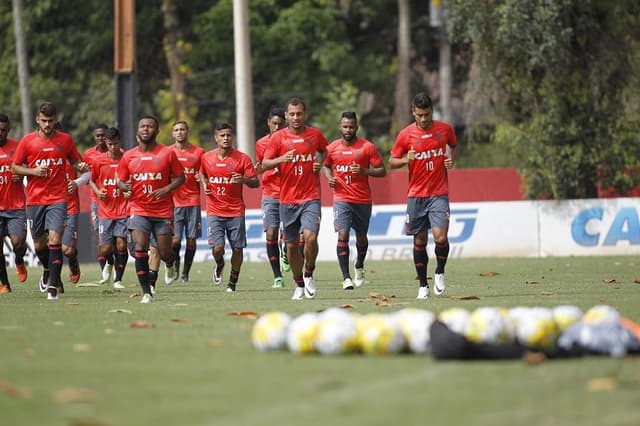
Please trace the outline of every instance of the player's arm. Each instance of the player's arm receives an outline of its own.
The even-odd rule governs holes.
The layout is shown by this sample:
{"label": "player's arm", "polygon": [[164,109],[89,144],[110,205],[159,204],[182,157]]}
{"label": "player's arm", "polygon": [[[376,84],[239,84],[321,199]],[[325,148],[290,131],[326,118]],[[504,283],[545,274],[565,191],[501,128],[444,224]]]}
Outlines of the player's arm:
{"label": "player's arm", "polygon": [[411,161],[415,160],[415,151],[412,144],[409,148],[405,156],[404,153],[400,153],[401,149],[396,142],[396,145],[392,148],[391,155],[389,161],[389,167],[392,169],[396,169],[404,167],[409,165]]}
{"label": "player's arm", "polygon": [[31,168],[25,166],[21,164],[13,163],[12,166],[12,173],[18,175],[27,176],[46,177],[48,173],[48,168],[40,166],[39,167]]}
{"label": "player's arm", "polygon": [[375,167],[376,166],[371,165],[367,168],[362,168],[360,169],[362,174],[367,175],[373,177],[382,177],[386,176],[386,169],[385,164],[381,162],[379,166]]}
{"label": "player's arm", "polygon": [[168,194],[169,194],[175,190],[185,182],[185,178],[184,174],[179,174],[181,175],[172,176],[169,184],[162,187],[152,192],[151,195],[153,198],[158,199],[162,198]]}
{"label": "player's arm", "polygon": [[315,160],[313,164],[313,169],[314,173],[318,173],[322,169],[322,165],[327,155],[327,151],[317,151],[316,153]]}
{"label": "player's arm", "polygon": [[201,177],[200,181],[203,192],[206,195],[210,195],[211,193],[208,182],[208,176],[206,172],[201,168],[200,173],[200,177]]}
{"label": "player's arm", "polygon": [[294,160],[295,149],[292,149],[281,156],[270,159],[266,155],[261,164],[263,170],[269,170],[274,168],[283,163],[290,162]]}
{"label": "player's arm", "polygon": [[460,147],[457,143],[451,150],[451,152],[446,155],[444,163],[446,169],[450,169],[452,168],[459,153]]}
{"label": "player's arm", "polygon": [[90,172],[90,168],[89,164],[81,160],[79,153],[78,154],[78,158],[77,158],[72,161],[70,159],[72,167],[78,172],[78,173],[83,174],[87,172]]}
{"label": "player's arm", "polygon": [[323,165],[322,169],[322,173],[327,179],[328,183],[331,188],[334,188],[336,185],[336,180],[333,173],[333,168],[332,164],[325,162]]}
{"label": "player's arm", "polygon": [[256,175],[248,177],[243,175],[239,173],[234,173],[233,172],[232,177],[235,182],[239,182],[244,184],[251,188],[258,188],[259,186],[259,181]]}

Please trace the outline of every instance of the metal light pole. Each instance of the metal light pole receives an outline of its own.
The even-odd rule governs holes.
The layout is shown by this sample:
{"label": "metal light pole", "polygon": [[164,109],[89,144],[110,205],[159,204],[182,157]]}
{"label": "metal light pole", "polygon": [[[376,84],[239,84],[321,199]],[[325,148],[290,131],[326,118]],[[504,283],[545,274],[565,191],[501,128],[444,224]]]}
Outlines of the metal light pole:
{"label": "metal light pole", "polygon": [[255,159],[255,140],[254,115],[252,89],[252,78],[249,29],[248,18],[248,0],[233,0],[234,42],[235,78],[236,104],[237,142],[239,150]]}
{"label": "metal light pole", "polygon": [[136,111],[135,58],[136,54],[135,47],[135,0],[114,0],[115,13],[114,32],[114,64],[116,95],[116,119],[123,141],[126,150],[136,145],[135,137],[136,125]]}

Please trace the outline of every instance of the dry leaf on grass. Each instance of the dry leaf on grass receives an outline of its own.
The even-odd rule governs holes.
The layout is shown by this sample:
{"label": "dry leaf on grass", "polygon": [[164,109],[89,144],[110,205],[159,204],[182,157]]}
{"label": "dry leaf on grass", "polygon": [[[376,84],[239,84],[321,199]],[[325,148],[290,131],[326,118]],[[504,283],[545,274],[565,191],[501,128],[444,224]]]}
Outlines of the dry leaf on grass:
{"label": "dry leaf on grass", "polygon": [[173,317],[169,319],[171,320],[169,321],[176,323],[186,323],[187,321],[188,320],[181,318],[177,317]]}
{"label": "dry leaf on grass", "polygon": [[228,312],[227,315],[232,316],[236,316],[245,317],[251,319],[257,319],[258,315],[258,313],[257,312],[249,311],[235,311],[231,312]]}
{"label": "dry leaf on grass", "polygon": [[547,356],[542,352],[525,352],[524,356],[523,354],[522,360],[526,363],[530,365],[538,365],[543,363],[547,361]]}
{"label": "dry leaf on grass", "polygon": [[587,386],[587,390],[591,392],[608,391],[614,390],[618,387],[618,383],[616,379],[612,377],[603,377],[599,378],[595,378],[588,381]]}
{"label": "dry leaf on grass", "polygon": [[208,341],[208,345],[212,347],[220,347],[224,346],[224,342],[222,340],[218,339],[209,339]]}
{"label": "dry leaf on grass", "polygon": [[139,293],[133,293],[129,295],[129,298],[132,298],[141,297],[141,294]]}
{"label": "dry leaf on grass", "polygon": [[91,282],[87,282],[89,283],[81,283],[76,285],[76,287],[100,287],[100,284],[95,283]]}
{"label": "dry leaf on grass", "polygon": [[58,403],[64,403],[85,402],[89,403],[95,401],[97,396],[96,392],[92,389],[84,388],[66,387],[68,388],[64,388],[56,390],[54,394],[55,398]]}
{"label": "dry leaf on grass", "polygon": [[453,300],[479,300],[481,299],[477,296],[471,295],[453,295],[455,296],[450,296],[450,299]]}
{"label": "dry leaf on grass", "polygon": [[87,352],[91,351],[91,345],[87,343],[77,343],[73,345],[72,350],[75,352]]}
{"label": "dry leaf on grass", "polygon": [[81,304],[79,302],[75,302],[69,301],[70,302],[66,302],[65,305],[72,306],[77,306]]}
{"label": "dry leaf on grass", "polygon": [[155,327],[155,324],[149,321],[143,320],[137,320],[130,323],[130,328],[151,328]]}
{"label": "dry leaf on grass", "polygon": [[499,274],[498,272],[490,271],[486,271],[488,272],[483,272],[479,274],[480,276],[487,277],[491,277],[495,276]]}
{"label": "dry leaf on grass", "polygon": [[546,296],[550,296],[555,294],[554,292],[550,291],[545,291],[541,292],[541,295]]}
{"label": "dry leaf on grass", "polygon": [[525,284],[538,284],[538,282],[536,281],[525,281]]}
{"label": "dry leaf on grass", "polygon": [[110,313],[124,313],[131,314],[134,313],[130,310],[124,309],[113,309],[108,311]]}
{"label": "dry leaf on grass", "polygon": [[8,382],[4,381],[0,381],[0,391],[10,396],[22,399],[28,399],[32,397],[32,392],[30,389],[18,388],[14,386]]}
{"label": "dry leaf on grass", "polygon": [[619,283],[615,278],[606,278],[602,280],[603,283],[608,284],[612,284]]}
{"label": "dry leaf on grass", "polygon": [[640,278],[636,278],[635,280],[634,278],[634,283],[639,284],[640,284]]}
{"label": "dry leaf on grass", "polygon": [[339,308],[344,309],[353,309],[354,307],[353,305],[349,304],[343,304],[339,306]]}

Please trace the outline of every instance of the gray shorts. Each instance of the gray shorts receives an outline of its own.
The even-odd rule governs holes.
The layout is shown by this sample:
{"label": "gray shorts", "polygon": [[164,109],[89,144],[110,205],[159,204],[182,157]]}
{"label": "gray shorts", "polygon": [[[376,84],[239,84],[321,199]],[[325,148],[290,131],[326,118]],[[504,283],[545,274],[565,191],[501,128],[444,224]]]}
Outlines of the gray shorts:
{"label": "gray shorts", "polygon": [[245,216],[231,217],[222,217],[213,215],[209,215],[207,218],[207,234],[209,247],[224,246],[225,242],[225,234],[230,244],[231,248],[244,248],[247,244],[246,237],[245,220]]}
{"label": "gray shorts", "polygon": [[72,214],[67,216],[65,223],[65,227],[62,240],[62,245],[75,248],[77,246],[78,234],[78,224],[79,218],[78,214]]}
{"label": "gray shorts", "polygon": [[440,228],[448,230],[450,213],[449,202],[447,195],[432,197],[409,197],[407,204],[405,230],[405,235],[415,235],[424,230],[431,228]]}
{"label": "gray shorts", "polygon": [[297,204],[280,204],[280,217],[282,221],[285,238],[287,242],[291,242],[298,241],[300,232],[308,230],[317,234],[319,232],[321,217],[321,205],[320,200],[311,200]]}
{"label": "gray shorts", "polygon": [[263,229],[265,232],[270,229],[280,227],[280,214],[279,210],[280,206],[280,200],[275,198],[264,197],[262,199],[261,206],[263,221]]}
{"label": "gray shorts", "polygon": [[201,210],[200,206],[190,206],[186,207],[176,207],[174,210],[174,236],[178,239],[182,241],[183,235],[188,239],[196,239],[202,236]]}
{"label": "gray shorts", "polygon": [[132,215],[128,221],[128,229],[131,231],[135,230],[147,233],[153,236],[164,235],[173,233],[173,223],[172,219],[166,218],[161,218],[144,216]]}
{"label": "gray shorts", "polygon": [[26,213],[24,209],[17,209],[13,210],[0,211],[0,236],[14,236],[21,240],[25,240],[27,227],[26,224]]}
{"label": "gray shorts", "polygon": [[128,234],[127,229],[127,218],[115,219],[107,219],[99,218],[98,233],[99,241],[99,245],[109,245],[114,244],[117,237],[126,239]]}
{"label": "gray shorts", "polygon": [[67,213],[67,203],[65,202],[48,205],[28,206],[27,209],[27,217],[31,231],[31,235],[34,240],[42,236],[48,230],[49,230],[62,234],[64,230]]}
{"label": "gray shorts", "polygon": [[335,201],[333,206],[334,220],[334,228],[336,232],[343,231],[349,231],[352,227],[357,234],[366,234],[368,230],[372,209],[372,204],[355,203],[340,201]]}
{"label": "gray shorts", "polygon": [[90,218],[92,227],[94,231],[95,232],[99,232],[98,226],[99,228],[98,207],[98,202],[96,201],[91,201],[91,211]]}

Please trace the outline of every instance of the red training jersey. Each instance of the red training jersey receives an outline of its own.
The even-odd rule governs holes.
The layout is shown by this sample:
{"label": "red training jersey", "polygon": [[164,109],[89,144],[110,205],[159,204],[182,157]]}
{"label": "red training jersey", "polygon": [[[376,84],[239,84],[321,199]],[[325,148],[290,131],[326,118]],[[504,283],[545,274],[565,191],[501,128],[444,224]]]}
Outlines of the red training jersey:
{"label": "red training jersey", "polygon": [[31,168],[43,166],[48,168],[48,173],[46,177],[34,176],[27,176],[27,205],[48,205],[68,201],[67,189],[66,166],[67,162],[74,163],[82,159],[71,136],[61,131],[56,131],[50,139],[42,138],[37,131],[25,135],[21,140],[15,153],[13,163]]}
{"label": "red training jersey", "polygon": [[307,201],[320,199],[320,188],[319,173],[313,172],[313,166],[318,152],[325,152],[328,142],[320,130],[307,126],[301,134],[292,133],[288,128],[280,129],[271,135],[269,144],[264,154],[264,158],[271,159],[281,156],[292,150],[295,150],[293,161],[282,163],[278,166],[281,178],[280,202],[284,204],[295,204]]}
{"label": "red training jersey", "polygon": [[[72,193],[67,193],[68,198],[67,205],[67,215],[76,215],[80,213],[80,204],[79,193],[78,189]],[[74,168],[67,162],[65,169],[66,176],[67,182],[73,180],[77,179],[77,174]]]}
{"label": "red training jersey", "polygon": [[428,130],[423,130],[414,123],[401,130],[391,151],[391,158],[402,158],[412,147],[415,152],[415,159],[409,162],[408,168],[409,173],[408,197],[430,197],[442,195],[448,195],[448,180],[447,171],[444,165],[444,161],[448,146],[456,147],[456,137],[451,126],[443,121],[433,121],[432,125]]}
{"label": "red training jersey", "polygon": [[328,152],[324,164],[332,168],[336,183],[334,190],[334,200],[355,203],[363,203],[370,204],[372,201],[368,175],[350,172],[350,165],[357,164],[363,169],[367,169],[371,166],[375,167],[379,167],[383,164],[383,160],[374,144],[367,140],[362,138],[357,138],[355,142],[350,145],[346,145],[342,139],[338,139],[332,142],[328,147]]}
{"label": "red training jersey", "polygon": [[178,188],[173,194],[174,207],[179,207],[200,206],[201,202],[200,191],[200,183],[196,178],[196,174],[200,172],[201,158],[204,153],[204,149],[198,146],[190,145],[185,149],[181,149],[176,142],[170,148],[174,150],[184,170],[185,179],[185,183]]}
{"label": "red training jersey", "polygon": [[117,184],[117,169],[121,160],[113,160],[106,154],[99,157],[95,158],[91,171],[91,179],[100,190],[106,190],[106,199],[101,199],[96,196],[98,205],[98,217],[104,219],[118,219],[125,218],[129,216],[128,200],[124,197],[124,194]]}
{"label": "red training jersey", "polygon": [[22,178],[18,181],[13,181],[13,175],[11,167],[15,153],[19,143],[18,141],[11,139],[7,139],[6,143],[0,147],[0,210],[4,211],[9,210],[15,210],[24,209],[26,200],[25,191]]}
{"label": "red training jersey", "polygon": [[249,156],[239,151],[234,149],[229,156],[222,159],[218,156],[218,150],[213,150],[204,154],[202,158],[201,173],[206,179],[206,184],[210,191],[210,194],[206,195],[207,205],[207,215],[214,215],[222,217],[233,217],[244,216],[245,210],[245,205],[243,199],[243,183],[232,180],[232,173],[238,173],[242,175],[246,178],[251,178],[255,176],[255,170]]}
{"label": "red training jersey", "polygon": [[183,168],[173,150],[161,144],[157,144],[149,151],[141,151],[139,147],[135,147],[125,152],[117,169],[118,180],[125,182],[132,180],[132,193],[129,205],[131,215],[135,215],[159,218],[174,218],[172,194],[169,194],[159,199],[155,199],[151,194],[156,190],[170,184],[172,178],[183,174]]}
{"label": "red training jersey", "polygon": [[[83,161],[90,165],[91,167],[95,160],[96,159],[106,155],[106,151],[99,151],[96,145],[85,150],[83,157]],[[98,201],[97,195],[92,191],[90,191],[90,198],[92,202]]]}
{"label": "red training jersey", "polygon": [[[277,167],[276,168],[264,171],[261,175],[261,179],[262,193],[263,197],[279,199],[280,197],[280,173]],[[256,142],[255,151],[257,163],[262,163],[266,149],[270,140],[270,135],[266,135]]]}

